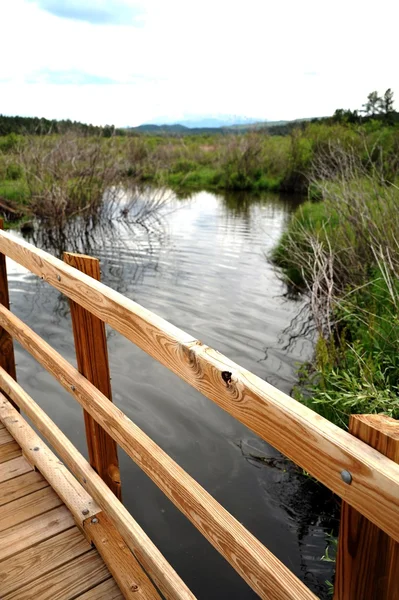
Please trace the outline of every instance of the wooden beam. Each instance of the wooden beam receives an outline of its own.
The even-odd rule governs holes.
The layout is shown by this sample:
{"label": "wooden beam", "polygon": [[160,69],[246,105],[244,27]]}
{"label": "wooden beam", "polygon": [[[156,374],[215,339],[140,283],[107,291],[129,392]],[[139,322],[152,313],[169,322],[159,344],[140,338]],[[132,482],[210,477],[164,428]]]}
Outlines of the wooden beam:
{"label": "wooden beam", "polygon": [[[9,431],[23,451],[25,457],[38,469],[71,512],[77,525],[83,527],[83,523],[87,518],[96,516],[101,510],[99,506],[77,481],[55,454],[49,449],[43,441],[24,419],[13,407],[5,396],[0,392],[0,417]],[[14,381],[15,385],[19,385],[8,375],[9,381]]]}
{"label": "wooden beam", "polygon": [[[112,402],[112,397],[105,326],[103,321],[70,299],[70,306],[78,370],[82,374]],[[89,462],[119,499],[121,499],[121,488],[119,467],[116,443],[88,413],[84,411],[87,444],[89,455]],[[98,259],[83,255],[70,253],[64,253],[64,261],[69,265],[77,269],[96,280],[100,281],[100,265]]]}
{"label": "wooden beam", "polygon": [[[23,411],[33,422],[73,472],[84,487],[93,497],[110,518],[142,566],[149,574],[166,598],[172,600],[195,600],[194,596],[130,514],[86,460],[39,406],[34,401],[4,370],[0,368],[0,380],[7,388]],[[11,422],[20,417],[5,397],[0,398],[0,419]]]}
{"label": "wooden beam", "polygon": [[125,600],[160,600],[161,598],[145,573],[138,564],[135,564],[136,560],[118,532],[113,525],[104,512],[97,515],[96,519],[90,519],[85,522],[85,531],[89,538],[95,546],[107,566],[122,592]]}
{"label": "wooden beam", "polygon": [[[305,585],[209,494],[116,407],[103,397],[98,390],[61,357],[55,356],[53,374],[58,373],[66,385],[66,389],[70,388],[69,381],[74,381],[76,397],[80,399],[82,404],[117,440],[124,449],[229,562],[261,598],[272,598],[276,600],[303,600],[316,598]],[[0,382],[14,400],[35,424],[115,524],[128,545],[164,595],[169,598],[186,597],[176,586],[173,592],[168,586],[167,563],[163,565],[158,560],[154,561],[152,546],[125,509],[95,472],[40,408],[4,370],[0,369]],[[34,355],[36,343],[45,344],[42,339],[29,336],[30,348]],[[2,414],[5,399],[0,402],[0,418],[8,425]],[[72,371],[68,373],[64,371],[67,364]],[[51,363],[47,359],[43,362],[49,367]]]}
{"label": "wooden beam", "polygon": [[[0,327],[0,366],[4,368],[15,380],[16,378],[16,369],[14,351],[13,340],[9,333],[4,329]],[[0,252],[0,303],[8,309],[10,308],[8,282],[6,263],[6,256]],[[3,218],[0,218],[0,230],[4,230],[4,222]]]}
{"label": "wooden beam", "polygon": [[[133,301],[20,239],[14,239],[0,230],[0,250],[101,319],[194,387],[316,478],[385,531],[399,541],[399,523],[397,507],[399,499],[399,468],[386,460],[381,461],[378,453],[322,417],[227,358]],[[1,324],[19,331],[20,338],[24,338],[24,330],[11,324],[9,315],[2,309]],[[352,472],[352,484],[348,485],[340,478],[342,469]],[[69,386],[73,385],[73,379],[65,382]],[[25,342],[28,349],[30,343],[28,338]]]}
{"label": "wooden beam", "polygon": [[[399,544],[347,503],[342,502],[341,519],[335,581],[334,600],[376,600],[399,600]],[[349,430],[352,434],[397,463],[399,463],[399,421],[382,415],[352,415],[350,419]]]}

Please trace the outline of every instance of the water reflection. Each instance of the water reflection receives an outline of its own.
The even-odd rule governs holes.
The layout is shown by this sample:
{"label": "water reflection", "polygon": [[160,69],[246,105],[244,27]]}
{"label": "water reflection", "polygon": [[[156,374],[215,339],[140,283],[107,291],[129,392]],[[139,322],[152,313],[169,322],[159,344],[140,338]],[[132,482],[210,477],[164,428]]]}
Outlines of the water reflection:
{"label": "water reflection", "polygon": [[[268,254],[281,235],[298,200],[270,195],[218,195],[202,192],[182,200],[164,192],[154,199],[152,190],[120,193],[118,201],[105,202],[101,213],[85,221],[78,216],[62,229],[37,225],[27,240],[59,256],[65,251],[82,252],[100,258],[103,281],[231,358],[284,391],[289,392],[296,378],[295,371],[297,361],[306,359],[311,351],[310,341],[287,346],[289,335],[287,328],[301,307],[300,301],[284,297],[286,290],[275,269],[267,260]],[[135,422],[320,596],[326,593],[325,580],[331,578],[331,565],[319,561],[325,549],[325,534],[330,532],[330,500],[271,448],[224,412],[118,334],[111,332],[108,337],[114,401]],[[121,453],[123,497],[128,508],[198,597],[209,599],[250,599],[256,596],[141,472]],[[74,362],[74,351],[68,304],[61,294],[14,265],[10,265],[11,294],[14,311],[69,360]],[[80,408],[44,374],[38,370],[36,363],[17,348],[18,379],[80,449],[84,450],[83,422]],[[271,460],[259,461],[248,455],[248,445],[258,451]]]}

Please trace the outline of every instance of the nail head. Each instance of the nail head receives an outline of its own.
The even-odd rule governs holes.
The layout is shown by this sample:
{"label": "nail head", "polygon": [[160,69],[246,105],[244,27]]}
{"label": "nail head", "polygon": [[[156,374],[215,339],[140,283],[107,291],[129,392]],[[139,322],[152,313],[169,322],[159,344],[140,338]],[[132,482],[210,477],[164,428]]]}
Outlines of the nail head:
{"label": "nail head", "polygon": [[88,515],[90,511],[88,510],[90,509],[85,508],[87,509],[83,509],[82,512],[83,515]]}
{"label": "nail head", "polygon": [[98,520],[99,519],[95,517],[91,519],[91,523],[95,524],[99,522]]}
{"label": "nail head", "polygon": [[342,470],[341,473],[341,477],[344,483],[350,485],[352,481],[352,477],[351,473],[347,470]]}

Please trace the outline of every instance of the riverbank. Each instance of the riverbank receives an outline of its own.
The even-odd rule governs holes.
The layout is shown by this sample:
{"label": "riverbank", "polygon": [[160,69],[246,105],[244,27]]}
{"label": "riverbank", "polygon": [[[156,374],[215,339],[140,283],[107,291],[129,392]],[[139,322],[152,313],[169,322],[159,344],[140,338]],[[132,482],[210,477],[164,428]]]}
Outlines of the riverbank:
{"label": "riverbank", "polygon": [[[335,169],[333,149],[337,144],[346,151],[350,150],[368,171],[376,165],[382,169],[384,178],[394,182],[398,172],[399,127],[379,121],[371,121],[362,124],[316,122],[299,125],[287,135],[270,135],[264,131],[233,135],[203,135],[179,137],[147,136],[82,137],[74,133],[38,136],[10,134],[0,138],[0,200],[9,203],[15,210],[52,220],[63,220],[74,214],[91,214],[101,204],[104,191],[113,186],[155,185],[171,188],[178,194],[201,190],[216,191],[279,191],[306,194],[316,165],[322,162]],[[385,158],[381,164],[381,152]]]}
{"label": "riverbank", "polygon": [[318,334],[314,360],[300,368],[300,382],[294,391],[295,397],[338,425],[346,427],[351,413],[383,413],[399,418],[399,316],[399,218],[397,208],[399,201],[399,188],[385,179],[380,168],[368,171],[353,153],[344,155],[340,153],[340,169],[328,179],[313,181],[319,201],[306,203],[297,210],[273,254],[274,261],[284,269],[285,275],[292,285],[307,295],[311,312],[312,326]]}

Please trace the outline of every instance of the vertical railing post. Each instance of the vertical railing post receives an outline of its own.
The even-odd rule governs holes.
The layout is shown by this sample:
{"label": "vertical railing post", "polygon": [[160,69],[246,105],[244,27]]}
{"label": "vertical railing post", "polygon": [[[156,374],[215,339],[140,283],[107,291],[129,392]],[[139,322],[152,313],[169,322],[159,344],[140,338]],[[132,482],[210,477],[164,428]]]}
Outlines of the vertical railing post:
{"label": "vertical railing post", "polygon": [[[334,600],[399,600],[399,544],[344,501],[341,510],[341,519],[335,581]],[[397,463],[399,463],[399,421],[382,415],[353,415],[350,419],[349,431],[356,437]]]}
{"label": "vertical railing post", "polygon": [[[101,320],[79,305],[70,300],[71,315],[77,360],[78,370],[106,396],[112,401],[107,345],[106,340],[105,325]],[[113,439],[104,431],[88,413],[84,411],[86,434],[90,463],[119,499],[121,498],[121,486],[117,450],[117,446]],[[97,280],[100,280],[100,268],[98,259],[83,255],[71,253],[63,253],[65,262]]]}
{"label": "vertical railing post", "polygon": [[[12,337],[4,328],[0,327],[0,366],[16,380],[16,369],[14,351],[13,341]],[[6,256],[0,252],[0,303],[8,309],[10,309],[7,272],[6,267]],[[4,222],[2,218],[0,218],[0,229],[4,230]],[[20,410],[11,399],[7,396],[10,401],[17,410]]]}

